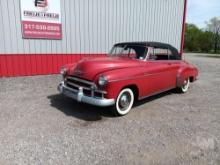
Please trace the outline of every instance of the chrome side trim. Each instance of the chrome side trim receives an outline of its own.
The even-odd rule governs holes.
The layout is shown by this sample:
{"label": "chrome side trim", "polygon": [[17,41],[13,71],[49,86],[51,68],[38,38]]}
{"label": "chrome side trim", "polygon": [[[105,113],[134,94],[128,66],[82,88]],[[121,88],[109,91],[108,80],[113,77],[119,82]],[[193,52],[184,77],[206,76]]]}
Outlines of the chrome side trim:
{"label": "chrome side trim", "polygon": [[162,93],[168,91],[172,89],[175,89],[177,87],[173,87],[171,88],[167,88],[153,93],[145,96],[139,97],[138,100],[142,100],[149,97]]}
{"label": "chrome side trim", "polygon": [[145,75],[142,75],[134,77],[130,77],[118,79],[109,81],[110,82],[116,82],[120,81],[129,80],[137,79],[150,76],[155,76],[163,73],[165,72],[160,72],[158,73],[151,74],[145,73],[143,74]]}

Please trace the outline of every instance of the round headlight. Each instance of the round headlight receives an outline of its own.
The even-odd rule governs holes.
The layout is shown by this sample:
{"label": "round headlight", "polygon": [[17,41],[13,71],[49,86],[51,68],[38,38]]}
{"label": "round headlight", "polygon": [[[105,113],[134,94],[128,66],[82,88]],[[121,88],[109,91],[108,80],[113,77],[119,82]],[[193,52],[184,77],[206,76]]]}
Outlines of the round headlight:
{"label": "round headlight", "polygon": [[98,80],[98,84],[101,86],[103,86],[107,84],[108,82],[105,76],[101,75]]}
{"label": "round headlight", "polygon": [[60,74],[64,76],[65,74],[66,76],[67,71],[68,70],[64,67],[62,67],[60,71]]}

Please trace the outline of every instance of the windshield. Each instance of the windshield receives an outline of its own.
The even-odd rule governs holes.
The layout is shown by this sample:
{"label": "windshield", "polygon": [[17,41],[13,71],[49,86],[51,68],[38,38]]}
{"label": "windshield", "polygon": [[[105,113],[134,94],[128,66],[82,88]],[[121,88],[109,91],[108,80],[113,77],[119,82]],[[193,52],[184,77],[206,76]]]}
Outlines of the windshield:
{"label": "windshield", "polygon": [[113,47],[109,54],[109,56],[116,57],[124,57],[136,59],[143,60],[145,59],[148,51],[148,48],[144,46],[136,45],[117,45]]}

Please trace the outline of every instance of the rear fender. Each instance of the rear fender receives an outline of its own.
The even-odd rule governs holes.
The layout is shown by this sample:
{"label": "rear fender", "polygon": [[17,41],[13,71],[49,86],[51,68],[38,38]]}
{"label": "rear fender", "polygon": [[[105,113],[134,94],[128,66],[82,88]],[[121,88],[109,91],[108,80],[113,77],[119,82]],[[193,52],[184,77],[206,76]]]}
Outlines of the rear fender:
{"label": "rear fender", "polygon": [[177,87],[181,87],[183,84],[185,79],[189,77],[190,73],[189,75],[190,69],[186,67],[183,67],[185,68],[181,68],[177,73],[176,84]]}
{"label": "rear fender", "polygon": [[198,74],[198,70],[195,68],[185,67],[183,68],[182,68],[178,71],[176,81],[176,85],[177,87],[181,87],[183,84],[185,79],[186,80],[187,78],[191,78],[191,82],[195,81]]}

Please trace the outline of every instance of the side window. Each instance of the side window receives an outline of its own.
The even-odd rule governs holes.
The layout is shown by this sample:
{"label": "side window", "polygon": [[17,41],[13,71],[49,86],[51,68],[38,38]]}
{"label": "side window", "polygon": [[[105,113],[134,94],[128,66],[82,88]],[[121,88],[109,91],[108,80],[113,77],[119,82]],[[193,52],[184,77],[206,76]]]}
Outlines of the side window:
{"label": "side window", "polygon": [[136,58],[137,55],[136,54],[135,50],[133,48],[127,47],[129,48],[125,48],[125,49],[122,53],[123,56],[132,58]]}
{"label": "side window", "polygon": [[[169,58],[168,52],[169,53],[168,49],[160,48],[154,48],[154,56],[156,56],[156,60],[168,60]],[[170,52],[171,54],[171,51]]]}
{"label": "side window", "polygon": [[134,58],[138,57],[137,56],[137,55],[134,49],[130,48],[129,57]]}
{"label": "side window", "polygon": [[157,60],[157,58],[155,54],[154,53],[154,48],[150,47],[148,49],[148,60],[153,60],[151,61],[156,60]]}
{"label": "side window", "polygon": [[162,48],[149,48],[148,55],[148,59],[151,60],[178,60],[180,59],[180,55],[179,57],[178,53],[173,53],[170,49]]}
{"label": "side window", "polygon": [[173,54],[171,50],[169,50],[168,57],[169,55],[169,60],[179,60],[179,58],[178,54]]}
{"label": "side window", "polygon": [[167,49],[168,56],[172,56],[172,51],[169,49]]}
{"label": "side window", "polygon": [[121,53],[123,51],[124,47],[117,46],[113,48],[111,52],[112,55],[117,55]]}
{"label": "side window", "polygon": [[167,55],[167,49],[158,48],[154,48],[154,54],[157,55]]}

